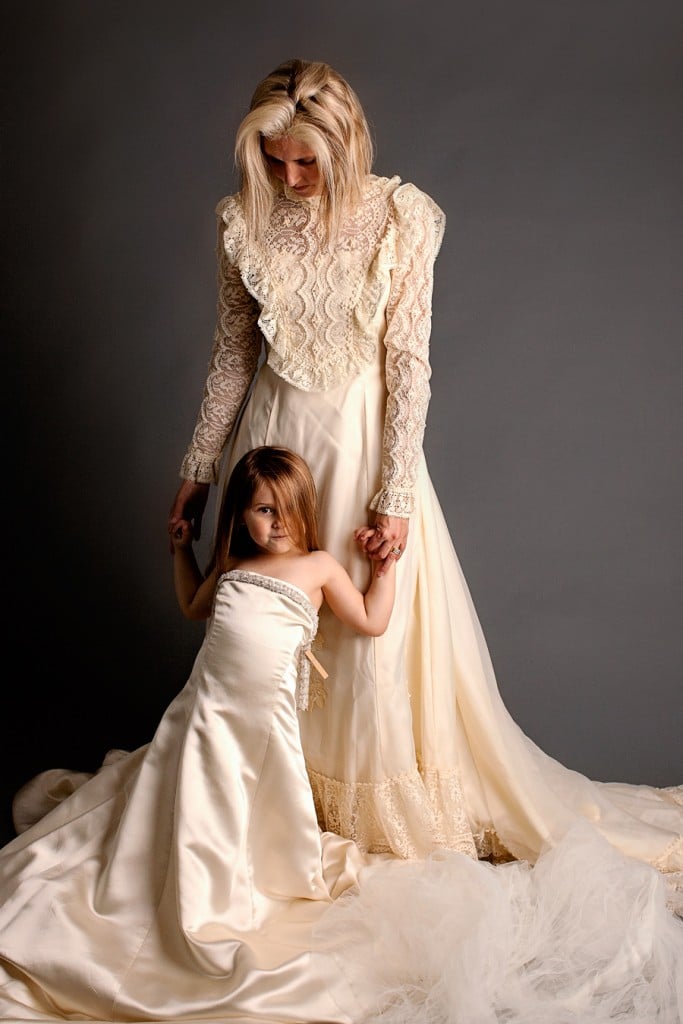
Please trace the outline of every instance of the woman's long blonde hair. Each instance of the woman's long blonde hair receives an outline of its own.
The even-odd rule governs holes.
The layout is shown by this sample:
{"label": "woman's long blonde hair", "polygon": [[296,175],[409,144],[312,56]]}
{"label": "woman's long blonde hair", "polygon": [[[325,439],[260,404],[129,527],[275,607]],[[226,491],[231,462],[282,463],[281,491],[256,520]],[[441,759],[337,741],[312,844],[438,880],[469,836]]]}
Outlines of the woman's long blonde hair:
{"label": "woman's long blonde hair", "polygon": [[261,235],[269,219],[276,187],[263,153],[263,139],[289,138],[307,146],[315,154],[323,185],[320,203],[320,213],[329,240],[336,235],[341,217],[361,199],[366,178],[372,167],[374,151],[368,123],[357,95],[341,75],[326,63],[293,59],[279,65],[256,88],[247,114],[238,128],[235,149],[235,160],[241,176],[240,189],[248,236],[254,240]]}
{"label": "woman's long blonde hair", "polygon": [[247,452],[237,463],[231,472],[222,501],[213,551],[209,563],[209,569],[215,567],[219,574],[227,570],[234,559],[248,558],[259,553],[245,526],[243,516],[245,509],[249,507],[258,488],[265,483],[272,491],[279,515],[284,519],[289,537],[301,553],[319,549],[317,526],[317,493],[309,467],[303,458],[289,449],[276,446],[261,446]]}

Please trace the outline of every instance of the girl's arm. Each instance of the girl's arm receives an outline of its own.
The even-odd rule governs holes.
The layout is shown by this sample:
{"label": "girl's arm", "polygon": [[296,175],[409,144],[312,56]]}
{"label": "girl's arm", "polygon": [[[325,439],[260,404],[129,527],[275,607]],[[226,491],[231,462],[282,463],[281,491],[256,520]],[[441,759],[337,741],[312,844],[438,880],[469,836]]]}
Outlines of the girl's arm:
{"label": "girl's arm", "polygon": [[372,563],[372,577],[370,585],[365,594],[357,589],[344,567],[326,552],[318,552],[322,564],[324,581],[321,586],[324,598],[333,613],[344,623],[363,635],[378,636],[384,633],[388,625],[393,608],[395,591],[395,566],[393,562],[379,574],[377,570],[379,563]]}
{"label": "girl's arm", "polygon": [[193,620],[201,620],[209,617],[211,610],[216,583],[216,574],[214,569],[206,578],[200,572],[192,546],[192,524],[186,520],[180,520],[170,538],[173,548],[173,571],[175,594],[182,613],[187,618]]}

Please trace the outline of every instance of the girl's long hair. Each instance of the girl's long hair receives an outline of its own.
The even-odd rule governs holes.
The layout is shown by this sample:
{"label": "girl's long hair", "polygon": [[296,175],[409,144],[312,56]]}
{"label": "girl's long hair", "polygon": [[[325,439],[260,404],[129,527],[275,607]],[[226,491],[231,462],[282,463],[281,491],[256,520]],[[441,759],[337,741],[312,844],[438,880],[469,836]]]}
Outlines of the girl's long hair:
{"label": "girl's long hair", "polygon": [[209,565],[216,568],[219,574],[227,570],[234,559],[248,558],[259,553],[243,521],[243,513],[252,503],[255,493],[261,485],[268,485],[273,493],[279,515],[284,519],[288,534],[294,545],[302,552],[319,550],[317,526],[317,496],[315,484],[308,466],[301,456],[284,447],[260,446],[246,453],[236,464],[231,473],[222,501],[212,556]]}
{"label": "girl's long hair", "polygon": [[342,216],[360,201],[367,176],[372,168],[374,148],[365,114],[356,93],[341,75],[326,63],[294,59],[282,63],[260,82],[254,93],[248,113],[238,128],[235,149],[235,160],[241,175],[241,195],[248,237],[257,240],[265,230],[279,183],[271,174],[262,150],[263,139],[289,138],[307,146],[315,154],[323,185],[320,203],[320,215],[330,242],[336,236]]}

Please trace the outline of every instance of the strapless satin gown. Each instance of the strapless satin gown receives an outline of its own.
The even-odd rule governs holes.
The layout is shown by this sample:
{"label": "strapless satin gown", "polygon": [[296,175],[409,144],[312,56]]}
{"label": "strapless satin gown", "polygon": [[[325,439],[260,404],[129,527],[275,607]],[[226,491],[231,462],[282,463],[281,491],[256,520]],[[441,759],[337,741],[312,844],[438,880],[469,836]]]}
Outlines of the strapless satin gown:
{"label": "strapless satin gown", "polygon": [[317,613],[300,589],[257,574],[233,571],[221,577],[209,626],[188,682],[168,708],[151,742],[106,766],[47,815],[3,849],[0,856],[0,953],[8,962],[0,973],[0,1008],[3,1020],[76,1019],[128,1020],[191,1019],[346,1022],[350,1019],[337,1004],[355,1005],[330,957],[310,952],[311,927],[338,894],[353,883],[364,859],[352,842],[320,831],[300,743],[295,697],[303,654],[317,627]]}

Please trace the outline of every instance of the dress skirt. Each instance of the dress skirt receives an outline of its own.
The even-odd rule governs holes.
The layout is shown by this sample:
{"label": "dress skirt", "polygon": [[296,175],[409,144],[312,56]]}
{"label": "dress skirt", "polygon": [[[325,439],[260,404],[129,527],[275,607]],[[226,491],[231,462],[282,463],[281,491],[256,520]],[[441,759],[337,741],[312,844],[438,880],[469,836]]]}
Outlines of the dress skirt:
{"label": "dress skirt", "polygon": [[[360,637],[322,610],[317,655],[330,676],[315,689],[311,710],[299,713],[303,745],[321,827],[356,841],[367,852],[389,852],[404,858],[420,857],[441,846],[482,858],[536,860],[541,850],[558,842],[578,819],[587,819],[621,851],[670,872],[683,871],[683,790],[594,782],[545,755],[515,724],[501,699],[487,646],[425,462],[422,456],[407,547],[397,567],[397,596],[390,626],[381,638]],[[245,451],[260,444],[285,445],[307,459],[318,488],[321,544],[344,564],[359,587],[368,584],[369,562],[351,538],[354,527],[368,523],[368,504],[380,488],[385,384],[381,350],[374,365],[344,385],[327,391],[305,392],[284,381],[263,363],[243,412],[223,469],[228,472]]]}

